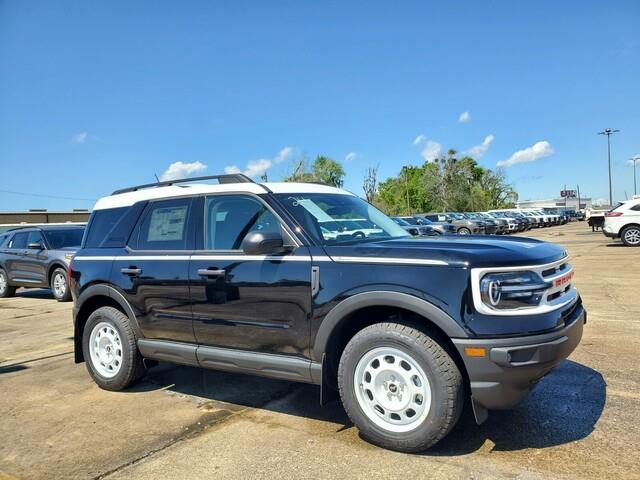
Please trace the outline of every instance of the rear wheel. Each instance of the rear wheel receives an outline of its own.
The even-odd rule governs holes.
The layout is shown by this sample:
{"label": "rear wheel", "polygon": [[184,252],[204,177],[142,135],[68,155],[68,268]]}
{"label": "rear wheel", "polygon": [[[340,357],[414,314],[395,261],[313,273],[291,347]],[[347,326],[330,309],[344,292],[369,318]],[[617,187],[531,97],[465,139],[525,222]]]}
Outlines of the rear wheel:
{"label": "rear wheel", "polygon": [[628,246],[640,246],[640,227],[633,225],[627,227],[623,229],[620,236],[623,243]]}
{"label": "rear wheel", "polygon": [[393,323],[380,323],[368,327],[359,332],[350,340],[343,353],[339,364],[338,381],[341,398],[346,411],[365,439],[382,447],[405,452],[415,452],[427,449],[446,436],[459,419],[463,405],[463,386],[461,374],[453,360],[435,340],[423,332],[404,325]]}
{"label": "rear wheel", "polygon": [[11,286],[10,287],[7,273],[2,269],[0,269],[0,298],[5,298],[12,297],[15,293],[17,287]]}
{"label": "rear wheel", "polygon": [[128,317],[120,311],[112,307],[101,307],[93,312],[89,317],[83,331],[83,353],[89,373],[95,382],[103,389],[115,391],[121,390],[133,384],[143,375],[145,370],[141,356],[137,348],[135,336]]}
{"label": "rear wheel", "polygon": [[68,279],[67,272],[62,268],[56,268],[52,274],[50,280],[50,285],[54,298],[60,302],[65,302],[71,300],[71,294],[68,283]]}
{"label": "rear wheel", "polygon": [[462,227],[458,229],[457,233],[461,235],[467,235],[471,234],[471,230],[465,227]]}

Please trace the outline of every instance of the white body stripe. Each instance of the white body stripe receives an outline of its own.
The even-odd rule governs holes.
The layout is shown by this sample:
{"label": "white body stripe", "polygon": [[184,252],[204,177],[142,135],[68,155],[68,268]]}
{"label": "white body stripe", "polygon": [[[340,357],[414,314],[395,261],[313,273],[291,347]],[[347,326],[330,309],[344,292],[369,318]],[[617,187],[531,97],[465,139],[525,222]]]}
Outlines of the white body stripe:
{"label": "white body stripe", "polygon": [[214,261],[218,260],[229,261],[291,261],[303,262],[307,261],[322,262],[378,264],[417,265],[436,265],[445,266],[449,264],[445,261],[429,259],[403,258],[375,257],[341,256],[330,257],[326,256],[279,256],[257,255],[200,255],[196,254],[191,256],[187,255],[134,255],[112,256],[78,256],[74,257],[74,261],[84,261],[88,260],[99,261],[132,261],[153,260],[162,261],[207,260]]}

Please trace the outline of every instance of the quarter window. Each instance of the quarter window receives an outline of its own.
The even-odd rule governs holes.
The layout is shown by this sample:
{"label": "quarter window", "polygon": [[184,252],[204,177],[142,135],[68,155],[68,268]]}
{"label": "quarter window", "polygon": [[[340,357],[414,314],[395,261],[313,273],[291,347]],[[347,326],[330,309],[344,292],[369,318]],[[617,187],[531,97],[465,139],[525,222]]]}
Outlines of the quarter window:
{"label": "quarter window", "polygon": [[205,205],[205,250],[237,250],[241,248],[242,241],[250,232],[282,232],[280,224],[274,214],[260,201],[251,197],[236,195],[220,195],[207,197]]}
{"label": "quarter window", "polygon": [[183,250],[187,248],[188,216],[191,202],[191,198],[174,200],[160,201],[152,203],[147,212],[139,230],[137,248],[143,250]]}

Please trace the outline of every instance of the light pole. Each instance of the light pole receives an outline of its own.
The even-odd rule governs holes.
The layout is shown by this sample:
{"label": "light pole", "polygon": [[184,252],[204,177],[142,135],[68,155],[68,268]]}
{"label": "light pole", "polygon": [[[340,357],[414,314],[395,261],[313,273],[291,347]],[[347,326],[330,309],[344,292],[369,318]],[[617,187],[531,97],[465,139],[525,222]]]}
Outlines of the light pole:
{"label": "light pole", "polygon": [[606,135],[607,139],[608,153],[608,162],[609,184],[609,205],[613,207],[612,192],[611,169],[610,141],[610,136],[614,133],[621,131],[617,129],[606,128],[606,129],[597,133],[602,135]]}
{"label": "light pole", "polygon": [[637,191],[636,182],[637,182],[636,177],[636,166],[639,161],[640,161],[640,155],[636,155],[636,156],[631,158],[630,160],[632,163],[633,168],[634,186],[634,196],[637,195]]}

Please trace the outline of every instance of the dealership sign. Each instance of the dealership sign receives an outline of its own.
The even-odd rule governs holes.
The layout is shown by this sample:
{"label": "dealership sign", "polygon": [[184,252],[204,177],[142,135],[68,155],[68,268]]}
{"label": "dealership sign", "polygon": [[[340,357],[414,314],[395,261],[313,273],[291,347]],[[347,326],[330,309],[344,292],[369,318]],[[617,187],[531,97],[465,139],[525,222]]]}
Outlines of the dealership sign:
{"label": "dealership sign", "polygon": [[577,197],[577,193],[576,190],[561,190],[560,192],[560,196],[563,198],[567,197],[569,198],[573,198]]}

